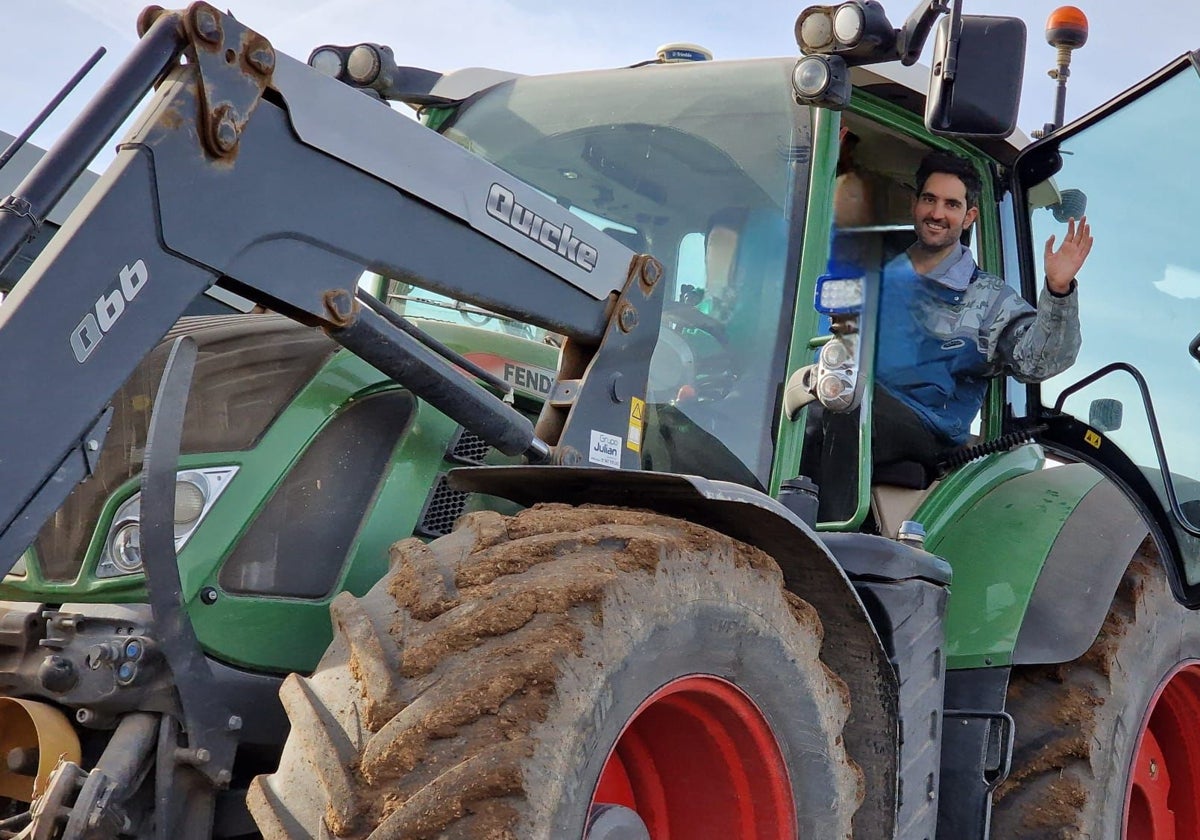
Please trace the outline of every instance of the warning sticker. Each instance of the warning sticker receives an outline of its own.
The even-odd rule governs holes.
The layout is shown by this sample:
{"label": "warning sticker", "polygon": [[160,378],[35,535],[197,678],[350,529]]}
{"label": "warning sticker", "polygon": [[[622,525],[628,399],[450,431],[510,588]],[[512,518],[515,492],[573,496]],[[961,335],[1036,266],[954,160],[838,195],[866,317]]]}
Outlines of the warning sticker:
{"label": "warning sticker", "polygon": [[631,403],[628,431],[626,447],[635,452],[639,452],[642,440],[645,423],[645,401],[633,396]]}
{"label": "warning sticker", "polygon": [[1085,442],[1089,444],[1093,447],[1099,449],[1102,441],[1100,435],[1093,431],[1089,430],[1085,432],[1084,438]]}
{"label": "warning sticker", "polygon": [[613,435],[591,429],[590,446],[588,456],[589,462],[612,468],[620,468],[622,440],[620,436]]}

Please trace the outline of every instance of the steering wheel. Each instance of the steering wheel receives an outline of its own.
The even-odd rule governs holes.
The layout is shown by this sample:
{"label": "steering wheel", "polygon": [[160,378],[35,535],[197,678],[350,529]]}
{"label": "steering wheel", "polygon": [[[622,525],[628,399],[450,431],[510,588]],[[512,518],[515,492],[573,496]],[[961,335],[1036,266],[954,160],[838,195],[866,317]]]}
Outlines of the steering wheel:
{"label": "steering wheel", "polygon": [[[687,303],[667,303],[664,310],[656,367],[661,375],[673,369],[685,375],[675,377],[659,375],[655,377],[658,393],[670,392],[670,399],[682,398],[685,386],[689,388],[693,399],[719,399],[724,397],[736,380],[732,365],[733,355],[725,324]],[[670,349],[678,359],[679,365],[666,364],[661,355]],[[712,341],[706,341],[688,333],[695,330],[710,337]]]}
{"label": "steering wheel", "polygon": [[729,352],[729,339],[724,324],[713,317],[688,304],[675,302],[665,304],[663,318],[665,323],[669,323],[675,331],[680,332],[687,328],[700,330],[715,339],[723,352]]}

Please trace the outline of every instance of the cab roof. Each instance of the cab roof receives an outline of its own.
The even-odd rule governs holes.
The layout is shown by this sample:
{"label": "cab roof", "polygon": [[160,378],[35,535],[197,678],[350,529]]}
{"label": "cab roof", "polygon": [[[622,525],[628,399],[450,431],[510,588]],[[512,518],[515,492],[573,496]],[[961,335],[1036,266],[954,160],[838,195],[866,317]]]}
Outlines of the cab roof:
{"label": "cab roof", "polygon": [[[897,61],[888,63],[852,68],[851,80],[855,87],[894,104],[916,115],[923,115],[930,71],[926,65],[906,66]],[[444,74],[434,86],[431,93],[453,101],[460,101],[488,87],[524,75],[490,68],[472,67]],[[1030,143],[1029,138],[1018,129],[1009,138],[972,138],[969,142],[1004,165],[1012,164],[1021,149]],[[715,62],[729,64],[773,59],[734,59]],[[775,58],[789,66],[795,62],[795,58]]]}

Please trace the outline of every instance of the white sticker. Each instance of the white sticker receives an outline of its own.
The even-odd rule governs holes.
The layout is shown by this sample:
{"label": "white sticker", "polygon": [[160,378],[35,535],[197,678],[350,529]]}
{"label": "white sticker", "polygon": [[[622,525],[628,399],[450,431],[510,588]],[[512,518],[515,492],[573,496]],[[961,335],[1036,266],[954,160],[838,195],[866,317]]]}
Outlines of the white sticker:
{"label": "white sticker", "polygon": [[622,438],[595,430],[591,430],[591,443],[588,455],[589,462],[612,468],[620,468],[621,456]]}

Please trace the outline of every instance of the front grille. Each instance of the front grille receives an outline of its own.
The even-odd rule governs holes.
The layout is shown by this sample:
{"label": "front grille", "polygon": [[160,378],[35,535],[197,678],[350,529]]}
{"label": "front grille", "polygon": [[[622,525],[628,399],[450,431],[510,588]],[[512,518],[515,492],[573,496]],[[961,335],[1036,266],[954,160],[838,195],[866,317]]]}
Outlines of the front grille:
{"label": "front grille", "polygon": [[437,482],[428,497],[416,531],[419,536],[435,538],[448,534],[453,528],[454,524],[464,511],[467,503],[468,493],[452,489],[449,485],[447,474],[439,474]]}
{"label": "front grille", "polygon": [[488,444],[475,434],[465,429],[460,428],[458,435],[451,445],[447,453],[447,460],[455,462],[473,465],[482,465],[491,448]]}
{"label": "front grille", "polygon": [[[428,496],[418,524],[415,530],[417,535],[434,538],[450,533],[454,524],[466,508],[468,493],[452,489],[448,483],[447,475],[442,472]],[[477,435],[460,427],[450,443],[444,457],[447,462],[473,466],[483,465],[492,448]]]}

